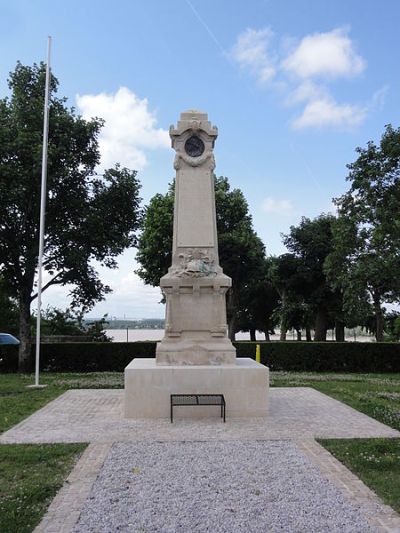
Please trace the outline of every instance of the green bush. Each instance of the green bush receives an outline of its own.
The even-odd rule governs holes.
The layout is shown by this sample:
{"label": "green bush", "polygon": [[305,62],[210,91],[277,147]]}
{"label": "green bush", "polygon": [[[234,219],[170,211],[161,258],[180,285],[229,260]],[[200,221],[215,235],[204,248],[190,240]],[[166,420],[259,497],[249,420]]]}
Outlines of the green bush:
{"label": "green bush", "polygon": [[18,369],[18,346],[14,345],[0,345],[0,372],[16,372]]}
{"label": "green bush", "polygon": [[[271,370],[298,371],[355,372],[400,372],[400,343],[364,343],[308,342],[281,342],[236,342],[237,356],[255,358],[256,343],[261,345],[261,362],[269,366]],[[127,343],[77,343],[41,344],[40,368],[45,371],[56,372],[122,371],[133,358],[155,358],[156,341]],[[0,372],[17,372],[18,346],[2,346],[0,350]],[[31,369],[34,370],[35,348],[33,344],[31,355]]]}
{"label": "green bush", "polygon": [[[372,372],[400,372],[400,343],[369,343],[345,342],[341,343],[333,342],[278,342],[259,342],[261,350],[261,362],[269,366],[272,371],[298,371],[361,372],[365,373]],[[238,357],[255,357],[255,342],[239,342],[235,343]]]}
{"label": "green bush", "polygon": [[[83,372],[106,371],[123,371],[133,358],[154,358],[156,342],[150,342],[116,343],[75,343],[41,343],[40,358],[40,367],[42,371],[59,372]],[[0,349],[0,372],[16,372],[18,365],[18,346],[6,346],[7,350]],[[30,370],[33,370],[35,365],[35,345],[31,346]]]}

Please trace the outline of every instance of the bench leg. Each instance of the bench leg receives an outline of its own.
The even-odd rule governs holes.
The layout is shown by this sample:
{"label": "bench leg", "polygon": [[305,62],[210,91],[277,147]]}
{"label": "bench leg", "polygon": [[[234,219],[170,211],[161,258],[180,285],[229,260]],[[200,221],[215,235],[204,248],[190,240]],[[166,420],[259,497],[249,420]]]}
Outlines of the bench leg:
{"label": "bench leg", "polygon": [[224,403],[223,408],[223,418],[225,424],[226,421],[226,406]]}
{"label": "bench leg", "polygon": [[173,406],[172,401],[171,399],[170,410],[170,415],[171,423],[173,423]]}

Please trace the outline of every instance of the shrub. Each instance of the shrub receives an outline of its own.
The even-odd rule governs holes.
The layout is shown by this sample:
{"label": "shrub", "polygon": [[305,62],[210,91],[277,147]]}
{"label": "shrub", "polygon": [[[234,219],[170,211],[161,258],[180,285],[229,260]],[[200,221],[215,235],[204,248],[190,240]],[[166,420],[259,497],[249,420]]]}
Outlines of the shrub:
{"label": "shrub", "polygon": [[[313,342],[281,342],[236,342],[237,356],[255,358],[256,343],[261,345],[261,362],[269,366],[271,370],[297,371],[356,372],[370,373],[377,372],[400,372],[400,343],[359,343]],[[155,358],[156,341],[127,343],[75,343],[41,344],[41,369],[45,371],[58,372],[123,371],[133,358]],[[0,372],[16,372],[18,364],[18,346],[0,346]],[[35,347],[33,344],[31,352],[31,371],[34,367]]]}
{"label": "shrub", "polygon": [[[271,370],[295,371],[346,372],[400,372],[400,343],[361,343],[353,342],[349,343],[325,342],[292,342],[259,342],[261,350],[261,362],[269,366]],[[255,358],[255,342],[239,342],[235,343],[238,357],[249,357]]]}
{"label": "shrub", "polygon": [[18,345],[0,345],[0,372],[16,372],[18,369]]}

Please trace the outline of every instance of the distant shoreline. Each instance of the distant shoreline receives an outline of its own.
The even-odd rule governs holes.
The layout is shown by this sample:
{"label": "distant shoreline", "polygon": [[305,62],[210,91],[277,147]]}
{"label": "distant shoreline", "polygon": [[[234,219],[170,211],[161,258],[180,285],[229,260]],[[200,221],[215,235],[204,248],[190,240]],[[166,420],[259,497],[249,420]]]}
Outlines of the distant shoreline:
{"label": "distant shoreline", "polygon": [[[125,342],[148,341],[158,341],[162,339],[164,335],[164,328],[138,328],[126,327],[124,328],[106,328],[105,331],[107,336],[111,337],[113,342]],[[346,341],[372,342],[376,341],[373,336],[364,335],[357,333],[354,337],[354,333],[346,333]],[[250,341],[250,336],[249,332],[240,332],[236,334],[236,341]],[[256,340],[260,342],[265,341],[264,333],[257,331]],[[296,341],[295,335],[291,332],[288,332],[287,337],[287,341]],[[271,341],[279,341],[279,332],[271,336]],[[333,341],[331,331],[329,331],[327,337],[327,341]],[[303,336],[303,341],[305,341],[305,336]]]}

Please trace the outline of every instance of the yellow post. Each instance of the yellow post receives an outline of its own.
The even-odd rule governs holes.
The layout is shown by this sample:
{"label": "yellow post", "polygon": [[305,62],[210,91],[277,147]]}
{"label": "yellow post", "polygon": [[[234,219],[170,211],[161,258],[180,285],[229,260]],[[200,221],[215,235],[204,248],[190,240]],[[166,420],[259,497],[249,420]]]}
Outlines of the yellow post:
{"label": "yellow post", "polygon": [[260,363],[261,361],[260,362],[261,357],[260,346],[258,343],[256,346],[256,362]]}

